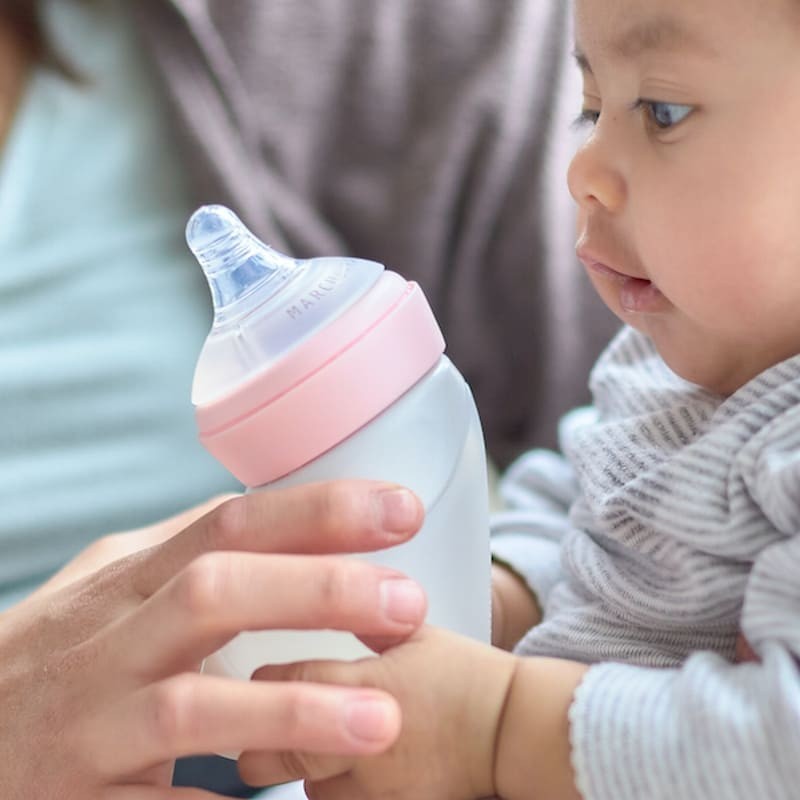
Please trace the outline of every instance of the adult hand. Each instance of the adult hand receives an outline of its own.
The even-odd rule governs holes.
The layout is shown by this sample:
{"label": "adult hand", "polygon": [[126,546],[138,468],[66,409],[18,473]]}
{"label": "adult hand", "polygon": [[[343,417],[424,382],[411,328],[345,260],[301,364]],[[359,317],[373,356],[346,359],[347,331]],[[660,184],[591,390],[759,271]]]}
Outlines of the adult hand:
{"label": "adult hand", "polygon": [[228,494],[216,496],[196,506],[153,524],[138,529],[108,534],[94,541],[80,552],[48,580],[37,589],[34,595],[49,593],[98,570],[114,561],[165,541],[180,532],[228,499],[232,499],[237,495]]}
{"label": "adult hand", "polygon": [[253,677],[270,683],[281,679],[289,685],[339,684],[384,689],[397,699],[402,712],[402,731],[394,746],[382,755],[358,759],[344,753],[339,757],[305,752],[283,753],[243,753],[239,761],[240,771],[246,782],[265,784],[296,778],[306,778],[306,793],[315,800],[382,800],[408,798],[436,798],[442,800],[489,797],[496,793],[494,767],[495,747],[504,705],[519,659],[509,654],[454,633],[426,626],[405,642],[387,650],[379,657],[352,663],[325,661],[263,667]]}
{"label": "adult hand", "polygon": [[230,498],[165,542],[116,561],[91,574],[32,597],[0,615],[0,701],[4,722],[0,729],[1,786],[4,800],[54,796],[87,800],[198,800],[211,797],[207,792],[169,787],[173,760],[178,756],[224,750],[301,750],[306,752],[375,753],[389,747],[399,731],[399,715],[394,699],[377,690],[237,681],[195,673],[201,660],[242,630],[277,628],[338,628],[371,637],[396,639],[413,633],[425,615],[424,597],[415,600],[408,581],[391,570],[325,554],[379,549],[408,539],[420,526],[424,512],[415,497],[395,487],[364,482],[339,482]]}

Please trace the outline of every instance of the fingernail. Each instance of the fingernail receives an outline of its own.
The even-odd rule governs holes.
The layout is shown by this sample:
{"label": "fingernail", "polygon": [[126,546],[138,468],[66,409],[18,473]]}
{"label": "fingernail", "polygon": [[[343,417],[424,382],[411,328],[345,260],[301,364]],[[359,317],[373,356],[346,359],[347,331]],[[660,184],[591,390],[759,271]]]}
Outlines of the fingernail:
{"label": "fingernail", "polygon": [[413,581],[408,579],[389,579],[383,581],[380,587],[380,598],[382,611],[387,618],[395,622],[416,624],[422,621],[426,607],[426,599],[425,594],[421,587]]}
{"label": "fingernail", "polygon": [[418,521],[419,513],[419,508],[417,500],[408,490],[400,489],[391,489],[379,492],[378,496],[381,525],[385,531],[393,533],[405,533],[412,529]]}
{"label": "fingernail", "polygon": [[395,732],[396,724],[396,713],[394,707],[389,701],[375,697],[363,697],[349,701],[345,707],[344,714],[345,725],[349,733],[356,738],[369,742],[384,742],[392,737]]}

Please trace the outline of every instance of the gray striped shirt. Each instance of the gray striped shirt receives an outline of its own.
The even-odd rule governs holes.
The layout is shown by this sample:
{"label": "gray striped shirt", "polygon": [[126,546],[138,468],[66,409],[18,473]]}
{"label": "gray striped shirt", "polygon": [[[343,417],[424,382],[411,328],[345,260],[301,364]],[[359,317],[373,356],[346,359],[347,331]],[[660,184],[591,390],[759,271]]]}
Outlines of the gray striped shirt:
{"label": "gray striped shirt", "polygon": [[[518,652],[567,658],[592,664],[571,708],[573,761],[584,800],[742,799],[800,798],[800,538],[800,355],[770,368],[729,397],[720,397],[678,378],[665,365],[647,338],[625,327],[597,362],[590,381],[595,405],[566,416],[560,435],[565,458],[534,450],[511,467],[501,486],[508,508],[493,520],[494,550],[525,575],[545,607],[545,620],[524,637]],[[734,665],[734,647],[742,632],[761,661]]]}

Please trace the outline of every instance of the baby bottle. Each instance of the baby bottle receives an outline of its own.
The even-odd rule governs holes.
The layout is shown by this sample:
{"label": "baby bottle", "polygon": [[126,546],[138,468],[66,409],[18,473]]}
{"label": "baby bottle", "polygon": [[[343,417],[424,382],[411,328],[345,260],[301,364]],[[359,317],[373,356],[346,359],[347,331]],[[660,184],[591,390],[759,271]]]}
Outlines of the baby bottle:
{"label": "baby bottle", "polygon": [[[428,622],[487,642],[490,636],[490,571],[487,485],[484,447],[478,414],[468,386],[445,354],[443,338],[420,287],[374,262],[344,257],[295,260],[261,243],[227,207],[205,206],[196,211],[187,225],[187,242],[206,274],[213,298],[214,321],[197,363],[192,393],[201,443],[252,492],[335,478],[381,479],[410,487],[422,501],[426,512],[423,529],[408,543],[359,557],[394,568],[416,579],[428,593]],[[242,633],[206,660],[204,671],[246,679],[262,664],[321,658],[353,659],[371,653],[352,633],[280,630]]]}

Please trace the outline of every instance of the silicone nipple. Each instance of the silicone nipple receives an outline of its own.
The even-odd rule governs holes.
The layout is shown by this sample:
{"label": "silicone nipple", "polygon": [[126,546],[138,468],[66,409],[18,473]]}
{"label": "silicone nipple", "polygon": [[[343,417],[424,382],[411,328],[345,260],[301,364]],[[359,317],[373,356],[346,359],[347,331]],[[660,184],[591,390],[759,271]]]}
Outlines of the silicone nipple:
{"label": "silicone nipple", "polygon": [[230,394],[292,351],[301,342],[311,337],[343,313],[372,287],[385,271],[381,264],[347,257],[324,257],[296,260],[269,247],[252,234],[232,211],[222,205],[200,207],[191,217],[186,228],[186,241],[204,271],[211,291],[214,310],[213,324],[198,360],[192,394],[194,405],[206,405]]}
{"label": "silicone nipple", "polygon": [[188,245],[200,264],[209,283],[214,307],[214,326],[218,327],[234,320],[251,310],[253,297],[258,289],[259,303],[270,294],[270,284],[275,284],[276,291],[298,268],[298,262],[269,247],[252,234],[229,208],[218,205],[200,207],[191,217],[186,227],[186,238]]}

